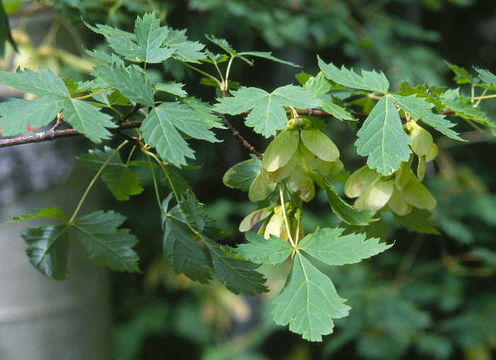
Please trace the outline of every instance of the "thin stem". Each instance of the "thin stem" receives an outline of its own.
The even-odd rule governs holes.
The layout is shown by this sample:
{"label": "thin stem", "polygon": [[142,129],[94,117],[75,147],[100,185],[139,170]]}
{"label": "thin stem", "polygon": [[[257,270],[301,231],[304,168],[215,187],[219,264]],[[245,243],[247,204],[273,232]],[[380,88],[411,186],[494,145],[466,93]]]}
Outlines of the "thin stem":
{"label": "thin stem", "polygon": [[111,154],[108,158],[102,165],[92,179],[88,185],[79,202],[75,210],[69,220],[69,224],[72,224],[74,220],[77,216],[83,204],[92,188],[103,171],[113,158],[128,142],[127,140],[119,145]]}
{"label": "thin stem", "polygon": [[98,91],[82,96],[72,98],[80,100],[90,98],[96,95],[104,93],[113,89],[114,88],[110,87],[108,88],[102,89]]}
{"label": "thin stem", "polygon": [[[472,106],[477,107],[478,107],[480,103],[482,100],[483,99],[478,99],[476,103]],[[488,89],[484,89],[481,95],[481,96],[485,96],[485,93],[486,95]]]}
{"label": "thin stem", "polygon": [[472,97],[469,99],[474,100],[481,100],[493,98],[496,98],[496,94],[490,94],[492,95],[488,95]]}
{"label": "thin stem", "polygon": [[217,62],[214,61],[213,64],[217,71],[217,72],[219,75],[222,83],[224,83],[224,78],[222,72],[221,72],[219,67],[217,63]]}
{"label": "thin stem", "polygon": [[185,62],[182,63],[182,64],[187,67],[209,78],[216,82],[220,88],[222,87],[222,83],[215,77],[208,73],[196,67]]}
{"label": "thin stem", "polygon": [[147,150],[143,149],[144,153],[148,156],[153,158],[157,163],[161,169],[168,182],[176,200],[179,204],[180,200],[179,193],[178,193],[170,176],[165,167],[163,162],[154,154],[151,152]]}
{"label": "thin stem", "polygon": [[222,90],[226,92],[227,92],[229,87],[229,78],[232,65],[233,62],[235,58],[235,56],[231,55],[230,59],[227,66],[225,78],[225,89]]}
{"label": "thin stem", "polygon": [[280,199],[283,215],[283,217],[287,233],[288,233],[288,238],[290,242],[293,247],[296,247],[296,244],[292,237],[291,233],[288,219],[285,207],[285,203],[284,198],[282,186],[280,186],[279,189],[279,193]]}
{"label": "thin stem", "polygon": [[162,203],[158,187],[158,185],[154,168],[153,169],[153,164],[150,157],[148,152],[144,152],[147,157],[151,167],[151,171],[154,187],[154,191],[158,206],[162,214],[165,215],[165,213],[162,208]]}

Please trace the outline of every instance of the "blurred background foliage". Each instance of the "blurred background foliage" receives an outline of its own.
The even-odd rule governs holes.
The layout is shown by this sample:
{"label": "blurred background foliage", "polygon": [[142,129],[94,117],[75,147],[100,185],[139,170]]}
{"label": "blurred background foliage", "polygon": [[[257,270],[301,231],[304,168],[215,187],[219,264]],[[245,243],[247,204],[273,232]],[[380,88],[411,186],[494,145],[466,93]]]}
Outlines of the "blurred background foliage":
{"label": "blurred background foliage", "polygon": [[[460,145],[439,137],[440,156],[426,174],[426,180],[439,202],[433,219],[439,234],[420,234],[395,224],[386,212],[383,223],[366,230],[395,240],[395,246],[384,254],[364,263],[330,270],[341,294],[353,308],[350,316],[338,321],[334,334],[326,337],[323,343],[309,343],[273,324],[266,306],[270,293],[255,297],[235,296],[219,285],[200,285],[172,272],[162,255],[160,219],[151,190],[129,203],[117,203],[108,196],[108,203],[130,217],[130,225],[141,240],[138,247],[143,275],[112,273],[116,359],[164,359],[178,353],[182,359],[222,360],[227,359],[455,359],[484,360],[496,358],[496,143],[492,138],[460,122],[458,129],[473,141]],[[80,20],[131,28],[136,14],[153,11],[173,28],[187,28],[190,38],[205,42],[205,33],[226,38],[239,50],[273,51],[276,56],[298,63],[309,73],[316,73],[316,54],[339,65],[383,69],[397,89],[403,81],[441,85],[450,84],[452,76],[443,60],[471,69],[472,64],[496,71],[496,3],[492,0],[201,0],[135,1],[95,0],[13,1],[3,0],[19,50],[17,56],[9,49],[3,61],[31,67],[48,67],[58,72],[84,77],[92,65],[83,49],[101,46],[102,39],[86,30]],[[244,194],[222,186],[221,176],[232,165],[249,157],[237,141],[226,131],[221,134],[223,145],[196,144],[201,170],[183,170],[211,216],[231,230],[225,241],[232,244],[241,241],[237,226],[242,217],[254,208]],[[294,80],[297,71],[276,63],[258,61],[253,68],[241,63],[234,68],[233,79],[245,85],[259,86],[269,90]],[[353,134],[345,124],[332,120],[329,134],[342,150],[344,165],[352,172],[364,163],[351,146]],[[199,77],[171,63],[150,68],[158,76],[179,78],[188,83],[187,90],[211,102],[215,95],[212,87],[194,84]],[[337,222],[322,198],[311,205],[305,219],[305,227],[332,225]],[[35,41],[27,30],[40,18],[47,20],[47,30],[38,34],[41,40]],[[238,129],[260,150],[266,146],[237,120]],[[277,269],[267,274],[272,287],[277,290],[283,285]],[[494,120],[496,107],[489,106],[485,108]],[[413,218],[406,225],[415,226]]]}

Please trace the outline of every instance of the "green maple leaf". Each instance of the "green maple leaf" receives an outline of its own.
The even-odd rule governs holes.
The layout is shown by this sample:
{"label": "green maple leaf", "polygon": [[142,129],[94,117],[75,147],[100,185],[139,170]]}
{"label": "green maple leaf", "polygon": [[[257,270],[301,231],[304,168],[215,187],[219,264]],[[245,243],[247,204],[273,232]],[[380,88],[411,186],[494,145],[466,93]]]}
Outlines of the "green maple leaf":
{"label": "green maple leaf", "polygon": [[102,81],[106,84],[118,90],[123,95],[133,101],[150,107],[154,105],[153,87],[147,75],[140,67],[133,65],[126,68],[122,62],[115,62],[111,64],[102,65],[95,68],[92,73],[97,79]]}
{"label": "green maple leaf", "polygon": [[263,275],[256,271],[259,266],[238,257],[226,247],[218,244],[212,240],[204,238],[204,241],[210,254],[214,271],[218,279],[231,291],[236,294],[241,293],[249,295],[255,295],[255,294],[268,291],[264,284],[265,282]]}
{"label": "green maple leaf", "polygon": [[137,18],[135,24],[135,30],[136,42],[138,46],[139,55],[136,57],[147,63],[160,63],[172,56],[174,49],[161,47],[163,43],[169,34],[169,29],[166,27],[161,27],[159,19],[153,14],[149,13]]}
{"label": "green maple leaf", "polygon": [[0,127],[4,136],[13,136],[21,133],[25,133],[28,126],[39,127],[47,125],[53,121],[62,107],[62,103],[61,99],[53,96],[45,96],[32,100],[16,99],[14,98],[0,104]]}
{"label": "green maple leaf", "polygon": [[153,14],[146,14],[141,17],[137,17],[135,22],[134,33],[124,31],[105,25],[99,24],[94,27],[87,24],[87,26],[95,32],[104,35],[111,48],[118,54],[128,60],[136,62],[155,63],[160,63],[171,57],[174,50],[163,46],[165,39],[169,36],[170,32],[169,27],[161,27],[159,19]]}
{"label": "green maple leaf", "polygon": [[184,89],[183,91],[184,84],[175,82],[169,82],[165,83],[159,83],[155,85],[155,90],[158,91],[164,92],[180,97],[186,97],[187,95],[186,91]]}
{"label": "green maple leaf", "polygon": [[375,92],[387,93],[389,88],[389,82],[383,72],[369,71],[362,70],[361,74],[354,72],[353,69],[349,70],[342,66],[340,69],[331,63],[327,64],[318,56],[318,64],[320,69],[328,79],[336,83],[350,88],[370,91]]}
{"label": "green maple leaf", "polygon": [[445,106],[449,109],[455,112],[454,116],[465,118],[490,127],[496,128],[496,123],[488,117],[486,113],[478,108],[474,107],[469,98],[460,94],[459,89],[450,89],[441,95],[440,99]]}
{"label": "green maple leaf", "polygon": [[132,248],[138,243],[137,238],[126,229],[119,229],[126,217],[112,211],[97,211],[90,214],[81,216],[75,219],[72,225],[76,233],[78,239],[82,244],[92,261],[100,265],[107,266],[114,270],[120,271],[135,272],[139,272],[138,261],[138,256]]}
{"label": "green maple leaf", "polygon": [[320,98],[322,103],[321,105],[321,109],[327,112],[331,115],[340,120],[356,121],[356,119],[344,108],[332,102],[332,97],[328,93],[332,87],[328,80],[327,80],[322,72],[321,72],[315,76],[309,77],[304,82],[303,88],[313,93],[315,96]]}
{"label": "green maple leaf", "polygon": [[37,210],[34,214],[21,215],[13,217],[12,220],[2,223],[0,225],[4,225],[35,219],[54,219],[58,220],[67,221],[68,219],[67,215],[58,207],[47,207],[49,208],[44,208]]}
{"label": "green maple leaf", "polygon": [[219,99],[219,103],[214,106],[214,110],[220,113],[235,115],[251,110],[246,119],[246,124],[265,137],[269,137],[275,135],[277,131],[285,127],[288,120],[284,106],[291,106],[302,109],[319,107],[322,103],[312,93],[300,87],[291,85],[278,88],[271,93],[258,88],[249,87],[240,89],[232,92],[233,97],[227,97]]}
{"label": "green maple leaf", "polygon": [[292,269],[288,279],[282,291],[274,300],[272,304],[272,313],[275,321],[278,325],[285,326],[289,324],[289,330],[296,333],[301,334],[304,339],[311,341],[322,341],[322,335],[326,335],[332,333],[334,325],[332,319],[346,317],[351,308],[345,304],[345,299],[339,297],[333,284],[330,279],[315,267],[305,256],[298,252],[295,257]]}
{"label": "green maple leaf", "polygon": [[479,68],[475,68],[481,81],[484,83],[479,85],[481,86],[492,90],[496,90],[496,75],[488,70],[486,69]]}
{"label": "green maple leaf", "polygon": [[[130,196],[139,194],[143,191],[138,178],[128,165],[123,163],[121,157],[117,154],[115,154],[110,162],[105,167],[101,174],[101,178],[118,201],[129,200]],[[85,166],[94,171],[98,171],[101,167],[108,159],[114,151],[111,147],[104,147],[103,151],[95,149],[90,150],[88,154],[82,154],[79,158]]]}
{"label": "green maple leaf", "polygon": [[303,338],[312,341],[322,341],[322,335],[330,334],[334,328],[333,319],[340,318],[348,315],[350,308],[338,294],[330,278],[322,272],[312,263],[315,259],[326,265],[337,265],[352,264],[380,253],[392,246],[379,242],[378,238],[366,239],[366,234],[356,234],[342,235],[344,229],[334,228],[324,228],[306,236],[295,247],[276,237],[264,238],[260,235],[253,233],[246,233],[248,243],[239,245],[236,252],[245,258],[260,264],[279,264],[286,260],[289,256],[293,254],[293,265],[287,281],[281,292],[274,300],[272,306],[272,313],[276,323],[284,326],[289,325],[289,330],[301,334]]}
{"label": "green maple leaf", "polygon": [[163,238],[163,249],[170,263],[176,272],[181,272],[193,280],[205,283],[212,279],[212,268],[209,258],[198,242],[196,236],[186,224],[173,216],[177,210],[172,209],[171,214],[167,213],[163,218],[164,233]]}
{"label": "green maple leaf", "polygon": [[28,228],[20,233],[28,246],[26,250],[30,263],[44,275],[59,280],[64,279],[67,273],[67,261],[69,245],[68,232],[68,225],[54,225],[50,226],[44,226],[36,228]]}
{"label": "green maple leaf", "polygon": [[447,62],[445,61],[446,66],[455,74],[455,77],[453,78],[457,84],[467,84],[474,83],[475,81],[474,77],[470,75],[468,71],[464,68],[458,66]]}
{"label": "green maple leaf", "polygon": [[102,140],[110,138],[111,134],[106,128],[114,128],[118,126],[111,121],[112,117],[99,111],[99,109],[82,100],[72,99],[68,99],[63,100],[64,120],[66,121],[75,129],[82,133],[92,141],[98,144]]}
{"label": "green maple leaf", "polygon": [[[188,62],[196,62],[205,56],[202,50],[205,46],[197,42],[189,41],[185,34],[185,30],[178,31],[165,26],[161,27],[159,19],[151,12],[137,18],[135,22],[134,33],[127,32],[107,25],[98,24],[94,26],[86,24],[91,30],[104,36],[112,49],[118,54],[124,58],[133,62],[160,63],[170,58]],[[102,54],[94,54],[98,56]]]}
{"label": "green maple leaf", "polygon": [[29,101],[14,99],[0,105],[0,124],[6,128],[5,135],[14,135],[23,132],[28,125],[37,126],[44,126],[51,122],[59,111],[64,111],[64,119],[77,130],[94,142],[99,142],[103,139],[109,138],[111,134],[106,128],[112,128],[116,127],[110,116],[103,113],[97,108],[84,101],[70,98],[70,93],[63,80],[50,71],[44,70],[37,72],[27,70],[14,72],[0,72],[0,82],[22,91],[40,95],[37,99]]}
{"label": "green maple leaf", "polygon": [[324,228],[313,233],[309,234],[298,244],[298,248],[306,253],[328,265],[340,265],[357,263],[364,259],[374,256],[388,249],[392,246],[384,243],[380,243],[377,238],[366,239],[366,234],[352,234],[341,236],[344,230],[339,228]]}
{"label": "green maple leaf", "polygon": [[52,71],[43,69],[37,72],[28,69],[26,70],[12,72],[0,71],[0,83],[10,86],[23,92],[30,93],[42,96],[51,95],[58,97],[69,97],[70,94],[63,80],[53,73]]}
{"label": "green maple leaf", "polygon": [[368,156],[367,164],[370,168],[375,170],[384,175],[389,175],[401,167],[401,162],[408,161],[411,150],[409,146],[411,141],[407,134],[403,130],[402,123],[397,110],[394,106],[392,96],[386,95],[379,100],[368,116],[357,134],[358,138],[355,143],[359,155]]}
{"label": "green maple leaf", "polygon": [[156,148],[161,158],[175,165],[180,166],[186,164],[186,158],[194,159],[194,152],[188,145],[179,132],[180,131],[194,138],[214,142],[218,141],[211,130],[213,126],[202,119],[198,117],[198,113],[187,105],[176,103],[163,103],[150,112],[141,125],[141,130],[146,143]]}
{"label": "green maple leaf", "polygon": [[289,257],[293,251],[293,247],[286,241],[271,235],[269,239],[265,239],[262,235],[252,232],[246,232],[245,236],[248,243],[239,245],[236,249],[236,253],[253,262],[259,264],[268,264],[273,265],[281,263]]}
{"label": "green maple leaf", "polygon": [[432,111],[433,105],[425,100],[424,98],[417,97],[414,95],[407,96],[395,95],[391,95],[394,102],[404,111],[410,114],[414,120],[419,120],[437,130],[444,135],[453,139],[461,141],[466,141],[459,137],[459,134],[451,129],[451,128],[456,125],[444,117],[446,116],[439,114],[434,114]]}
{"label": "green maple leaf", "polygon": [[172,57],[177,60],[187,62],[199,62],[199,60],[205,58],[205,54],[202,50],[204,49],[205,45],[195,41],[189,41],[186,35],[186,30],[178,30],[170,29],[170,34],[165,41],[164,45],[170,48],[174,51]]}

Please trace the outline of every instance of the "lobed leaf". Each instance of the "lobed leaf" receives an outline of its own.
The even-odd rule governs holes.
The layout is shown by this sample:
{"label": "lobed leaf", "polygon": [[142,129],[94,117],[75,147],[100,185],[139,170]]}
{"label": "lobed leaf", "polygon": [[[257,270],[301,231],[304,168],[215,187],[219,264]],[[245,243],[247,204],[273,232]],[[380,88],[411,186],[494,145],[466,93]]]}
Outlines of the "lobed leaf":
{"label": "lobed leaf", "polygon": [[268,291],[264,284],[265,280],[262,274],[256,271],[257,265],[237,257],[229,249],[218,244],[212,240],[204,238],[205,243],[211,256],[214,272],[218,278],[228,289],[236,294],[241,293],[249,295],[255,295],[255,294]]}
{"label": "lobed leaf", "polygon": [[404,111],[410,114],[414,120],[419,120],[437,130],[444,135],[455,140],[466,141],[458,136],[460,134],[450,129],[456,125],[444,117],[446,116],[439,114],[434,114],[432,111],[433,105],[428,102],[423,98],[418,97],[414,95],[407,96],[395,95],[391,95],[393,101]]}
{"label": "lobed leaf", "polygon": [[236,253],[253,262],[259,264],[266,264],[275,265],[283,262],[290,256],[294,249],[289,243],[273,235],[266,239],[261,235],[253,232],[246,232],[245,236],[248,243],[239,245],[236,249]]}
{"label": "lobed leaf", "polygon": [[233,97],[227,97],[218,99],[219,102],[214,106],[214,110],[220,113],[235,115],[250,111],[246,118],[246,125],[254,128],[256,132],[261,134],[265,137],[269,137],[275,135],[277,131],[283,129],[287,122],[287,118],[284,106],[292,106],[298,108],[312,108],[320,106],[321,102],[310,92],[300,87],[290,85],[278,88],[270,93],[258,88],[243,88],[232,92]]}
{"label": "lobed leaf", "polygon": [[166,213],[163,218],[164,233],[163,236],[163,249],[171,265],[175,271],[183,273],[193,280],[205,283],[212,279],[212,267],[206,253],[195,239],[195,234],[189,229],[185,223]]}
{"label": "lobed leaf", "polygon": [[[144,190],[141,186],[138,178],[134,172],[130,169],[128,165],[123,163],[119,154],[115,154],[110,162],[105,167],[101,174],[101,178],[118,201],[129,200],[130,196],[139,194]],[[82,154],[79,158],[85,166],[94,171],[98,171],[101,167],[108,159],[112,154],[114,150],[112,148],[105,146],[103,150],[94,149],[90,150],[88,154]]]}
{"label": "lobed leaf", "polygon": [[349,70],[342,66],[341,70],[331,63],[327,64],[319,57],[317,57],[319,67],[326,77],[328,79],[338,84],[351,88],[376,92],[387,93],[389,89],[389,82],[383,72],[369,71],[362,70],[361,74],[355,73],[353,69]]}
{"label": "lobed leaf", "polygon": [[407,134],[403,130],[402,123],[397,110],[394,106],[392,96],[386,95],[379,100],[366,119],[363,125],[357,133],[358,138],[355,143],[359,155],[368,156],[367,164],[370,168],[375,170],[384,175],[389,175],[401,167],[401,162],[408,160],[411,150],[409,146],[411,141]]}
{"label": "lobed leaf", "polygon": [[112,211],[97,211],[92,213],[76,218],[72,224],[76,232],[77,237],[87,252],[91,260],[100,265],[107,266],[114,270],[120,271],[135,272],[139,272],[138,261],[138,256],[132,248],[138,243],[137,238],[126,229],[119,229],[126,217]]}
{"label": "lobed leaf", "polygon": [[194,159],[194,152],[188,145],[179,132],[183,132],[193,138],[214,142],[218,141],[211,130],[213,126],[198,118],[198,113],[186,105],[172,102],[170,103],[164,103],[153,109],[144,120],[140,128],[146,143],[156,148],[161,158],[177,166],[186,165],[186,158]]}
{"label": "lobed leaf", "polygon": [[28,246],[26,250],[27,255],[31,264],[44,275],[52,278],[58,280],[64,279],[67,274],[67,261],[69,244],[68,233],[68,225],[55,225],[50,226],[44,226],[36,228],[28,228],[20,233]]}
{"label": "lobed leaf", "polygon": [[273,320],[279,325],[285,326],[289,324],[289,330],[296,333],[301,334],[304,339],[311,341],[322,341],[322,335],[326,335],[332,333],[334,325],[332,319],[341,318],[347,316],[350,309],[345,303],[345,299],[339,297],[331,280],[314,266],[310,262],[305,256],[300,253],[296,253],[293,266],[288,279],[283,289],[277,297],[273,300],[272,307]]}
{"label": "lobed leaf", "polygon": [[353,264],[378,254],[388,249],[392,246],[385,243],[380,243],[378,238],[366,239],[366,235],[362,233],[356,234],[351,234],[342,236],[344,229],[334,228],[324,228],[307,235],[298,245],[298,248],[306,253],[328,265],[338,265]]}

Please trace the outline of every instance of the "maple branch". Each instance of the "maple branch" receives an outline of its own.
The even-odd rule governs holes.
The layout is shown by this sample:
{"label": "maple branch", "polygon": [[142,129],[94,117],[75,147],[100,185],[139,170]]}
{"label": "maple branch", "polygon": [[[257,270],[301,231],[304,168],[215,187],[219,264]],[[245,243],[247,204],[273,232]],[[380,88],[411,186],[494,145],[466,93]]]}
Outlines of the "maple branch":
{"label": "maple branch", "polygon": [[[59,130],[52,128],[50,130],[29,135],[18,136],[9,138],[0,139],[0,148],[25,144],[49,141],[61,138],[84,135],[74,129],[63,129]],[[141,106],[143,105],[137,104],[118,121],[119,127],[109,130],[113,132],[119,132],[126,129],[141,127],[141,121],[126,121],[143,107]],[[216,115],[222,118],[234,136],[236,136],[243,146],[251,152],[261,159],[263,155],[254,148],[226,118],[223,114],[216,113]],[[295,111],[301,115],[328,116],[332,116],[332,115],[322,110],[304,109],[299,109]],[[357,117],[365,117],[369,114],[363,113],[358,113],[354,112],[353,115]],[[440,113],[446,115],[453,114],[453,110],[447,110]]]}
{"label": "maple branch", "polygon": [[250,152],[254,154],[260,159],[263,159],[263,155],[259,152],[257,151],[255,147],[246,140],[239,132],[227,119],[225,115],[218,113],[216,113],[216,115],[222,118],[224,122],[232,132],[233,136],[237,137],[241,144]]}
{"label": "maple branch", "polygon": [[[74,129],[63,129],[61,130],[50,130],[43,132],[35,133],[31,135],[19,136],[4,139],[0,139],[0,147],[6,147],[25,144],[32,143],[42,142],[54,140],[60,138],[70,137],[83,135],[78,131]],[[119,131],[121,130],[139,127],[141,125],[141,121],[129,121],[114,129],[108,129],[111,131]]]}

